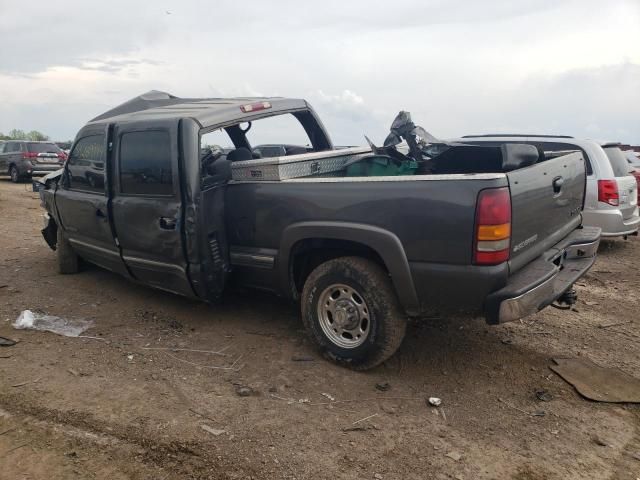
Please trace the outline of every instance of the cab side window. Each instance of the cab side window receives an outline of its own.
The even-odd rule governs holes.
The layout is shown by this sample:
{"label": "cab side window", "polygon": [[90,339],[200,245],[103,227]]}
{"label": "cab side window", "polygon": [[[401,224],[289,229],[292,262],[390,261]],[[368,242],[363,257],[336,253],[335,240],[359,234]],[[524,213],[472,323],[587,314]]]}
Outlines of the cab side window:
{"label": "cab side window", "polygon": [[173,183],[171,155],[171,143],[169,133],[165,131],[139,131],[135,132],[124,133],[120,138],[119,162],[120,190],[122,194],[173,196]]}
{"label": "cab side window", "polygon": [[84,137],[77,141],[71,153],[67,162],[67,170],[66,185],[68,189],[96,193],[104,194],[104,175],[105,139],[104,135],[93,135]]}

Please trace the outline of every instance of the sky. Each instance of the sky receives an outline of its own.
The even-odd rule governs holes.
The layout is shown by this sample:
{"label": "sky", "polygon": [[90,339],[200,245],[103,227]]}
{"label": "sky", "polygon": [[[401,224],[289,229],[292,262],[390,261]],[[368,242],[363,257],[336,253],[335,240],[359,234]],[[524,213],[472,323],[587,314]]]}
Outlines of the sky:
{"label": "sky", "polygon": [[69,0],[23,2],[0,0],[0,133],[14,129],[39,130],[58,140],[71,140],[87,120],[131,98],[154,88],[182,97],[279,96],[306,98],[315,108],[336,144],[363,144],[365,134],[381,144],[397,111],[410,110],[414,121],[439,138],[451,138],[466,134],[495,133],[567,134],[580,137],[640,144],[640,0],[324,0],[320,2],[285,0],[157,0],[153,2]]}

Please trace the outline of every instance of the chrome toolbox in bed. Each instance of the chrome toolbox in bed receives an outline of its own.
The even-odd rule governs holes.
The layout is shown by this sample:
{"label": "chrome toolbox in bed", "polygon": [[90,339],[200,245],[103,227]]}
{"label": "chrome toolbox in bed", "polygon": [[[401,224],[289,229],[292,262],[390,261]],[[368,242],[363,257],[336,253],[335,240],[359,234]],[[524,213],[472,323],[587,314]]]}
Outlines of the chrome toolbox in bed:
{"label": "chrome toolbox in bed", "polygon": [[287,179],[313,176],[336,172],[345,168],[346,163],[358,157],[371,152],[370,147],[354,147],[344,149],[315,152],[303,154],[232,162],[232,179],[236,181],[277,181]]}

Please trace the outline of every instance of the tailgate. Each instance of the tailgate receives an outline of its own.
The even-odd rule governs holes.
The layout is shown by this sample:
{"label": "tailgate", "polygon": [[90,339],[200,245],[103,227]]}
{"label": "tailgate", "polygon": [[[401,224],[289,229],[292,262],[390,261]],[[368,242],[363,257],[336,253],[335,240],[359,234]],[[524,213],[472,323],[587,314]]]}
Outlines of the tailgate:
{"label": "tailgate", "polygon": [[512,219],[511,252],[509,264],[511,274],[515,272],[565,237],[580,224],[586,184],[586,175],[585,164],[582,152],[575,152],[507,173],[512,201]]}

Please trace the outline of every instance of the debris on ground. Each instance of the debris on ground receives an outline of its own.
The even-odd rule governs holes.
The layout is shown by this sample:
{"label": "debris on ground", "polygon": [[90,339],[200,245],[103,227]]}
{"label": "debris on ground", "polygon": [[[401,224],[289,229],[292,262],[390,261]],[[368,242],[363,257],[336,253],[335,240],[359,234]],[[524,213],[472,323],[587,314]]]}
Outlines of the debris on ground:
{"label": "debris on ground", "polygon": [[311,362],[315,361],[315,358],[308,356],[293,356],[291,359],[292,361],[297,362]]}
{"label": "debris on ground", "polygon": [[545,390],[537,390],[535,393],[536,398],[540,401],[544,402],[548,402],[552,400],[553,399],[553,395],[547,391]]}
{"label": "debris on ground", "polygon": [[431,406],[439,407],[442,403],[442,401],[440,398],[434,397],[429,397],[428,402]]}
{"label": "debris on ground", "polygon": [[215,436],[219,436],[227,432],[226,431],[226,430],[221,429],[217,429],[204,424],[200,425],[201,429],[202,429],[211,434]]}
{"label": "debris on ground", "polygon": [[622,403],[640,403],[640,380],[616,368],[607,368],[599,366],[587,359],[567,358],[554,358],[555,365],[549,366],[553,371],[570,384],[584,397],[588,399],[601,402]]}
{"label": "debris on ground", "polygon": [[0,337],[0,347],[7,347],[14,346],[17,342],[13,340],[4,337]]}
{"label": "debris on ground", "polygon": [[386,391],[390,390],[391,386],[388,382],[384,382],[382,383],[377,383],[375,384],[375,388],[380,391]]}
{"label": "debris on ground", "polygon": [[51,332],[60,335],[70,337],[78,337],[93,325],[93,322],[86,320],[69,320],[59,317],[33,312],[30,310],[23,310],[12,326],[17,329],[28,329]]}
{"label": "debris on ground", "polygon": [[236,392],[239,396],[243,397],[247,397],[253,395],[253,390],[249,387],[240,385],[236,387]]}
{"label": "debris on ground", "polygon": [[335,397],[327,393],[323,392],[320,394],[325,397],[331,401],[335,401]]}
{"label": "debris on ground", "polygon": [[445,456],[454,460],[455,461],[459,461],[462,457],[462,456],[459,452],[453,451],[446,453]]}
{"label": "debris on ground", "polygon": [[608,447],[608,443],[598,436],[596,435],[595,434],[592,438],[592,441],[597,445],[606,447],[607,445]]}
{"label": "debris on ground", "polygon": [[375,473],[373,477],[376,480],[383,480],[383,475],[379,473]]}

